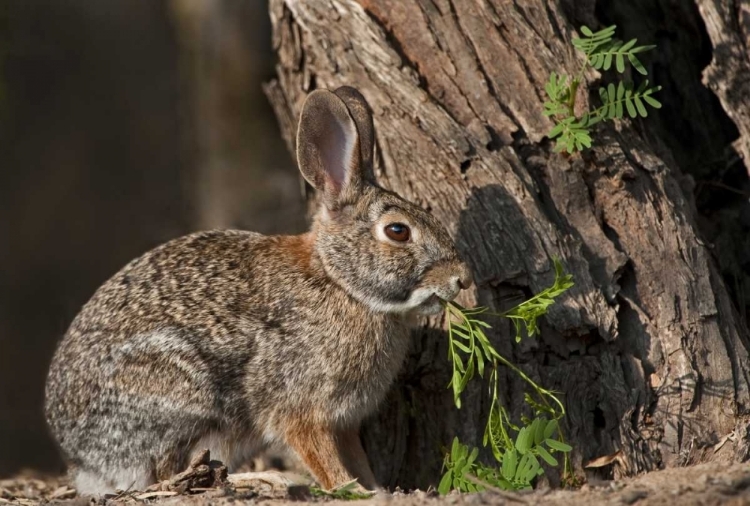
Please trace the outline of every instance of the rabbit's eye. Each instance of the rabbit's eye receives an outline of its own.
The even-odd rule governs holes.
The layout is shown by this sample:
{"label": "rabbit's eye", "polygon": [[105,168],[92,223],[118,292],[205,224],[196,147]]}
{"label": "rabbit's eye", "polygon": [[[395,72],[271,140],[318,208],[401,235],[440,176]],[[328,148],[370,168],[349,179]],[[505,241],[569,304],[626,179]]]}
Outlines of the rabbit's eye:
{"label": "rabbit's eye", "polygon": [[393,223],[386,226],[384,230],[387,237],[395,241],[400,242],[405,242],[409,240],[410,236],[410,231],[409,227],[403,224],[399,223]]}

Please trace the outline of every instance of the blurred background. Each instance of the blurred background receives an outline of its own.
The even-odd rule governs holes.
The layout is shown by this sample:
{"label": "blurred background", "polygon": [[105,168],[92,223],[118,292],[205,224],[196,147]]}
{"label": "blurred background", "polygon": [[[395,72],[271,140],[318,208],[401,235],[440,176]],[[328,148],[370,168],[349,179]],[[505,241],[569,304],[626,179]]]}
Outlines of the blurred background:
{"label": "blurred background", "polygon": [[302,186],[261,86],[274,72],[266,1],[226,0],[218,3],[199,0],[130,1],[50,0],[0,0],[0,477],[28,468],[56,473],[63,465],[47,432],[41,409],[46,371],[55,345],[77,312],[102,282],[133,258],[164,241],[195,230],[210,228],[243,228],[267,233],[298,232],[305,227]]}

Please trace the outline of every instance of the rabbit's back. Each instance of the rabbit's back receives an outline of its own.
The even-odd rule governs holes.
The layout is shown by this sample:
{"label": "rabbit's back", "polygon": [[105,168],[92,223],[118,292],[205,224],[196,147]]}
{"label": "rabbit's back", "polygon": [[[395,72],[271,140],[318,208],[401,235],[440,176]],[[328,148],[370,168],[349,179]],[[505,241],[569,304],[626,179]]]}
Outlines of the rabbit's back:
{"label": "rabbit's back", "polygon": [[106,476],[122,475],[119,484],[133,477],[146,482],[181,469],[196,441],[224,434],[246,442],[280,438],[287,424],[299,418],[335,424],[356,423],[376,406],[399,368],[407,348],[407,331],[401,322],[386,315],[374,316],[328,280],[322,267],[315,262],[313,236],[269,237],[247,232],[217,231],[195,234],[171,241],[134,260],[103,285],[77,316],[55,354],[48,379],[46,408],[48,421],[71,463],[81,468],[100,468]]}

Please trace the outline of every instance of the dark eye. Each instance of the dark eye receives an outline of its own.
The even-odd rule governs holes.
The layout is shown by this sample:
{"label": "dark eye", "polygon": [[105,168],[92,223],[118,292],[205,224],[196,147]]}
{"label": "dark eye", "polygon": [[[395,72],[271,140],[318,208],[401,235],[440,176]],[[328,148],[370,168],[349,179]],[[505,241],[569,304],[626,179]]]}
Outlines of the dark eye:
{"label": "dark eye", "polygon": [[383,229],[387,237],[395,241],[400,242],[405,242],[409,240],[410,236],[410,231],[409,227],[403,224],[399,223],[393,223],[388,225]]}

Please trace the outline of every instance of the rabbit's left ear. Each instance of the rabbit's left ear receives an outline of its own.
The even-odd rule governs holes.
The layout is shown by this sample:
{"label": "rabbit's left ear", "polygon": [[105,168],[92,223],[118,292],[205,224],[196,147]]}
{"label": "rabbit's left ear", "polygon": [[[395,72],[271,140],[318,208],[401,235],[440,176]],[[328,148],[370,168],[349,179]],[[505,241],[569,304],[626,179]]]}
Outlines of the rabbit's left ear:
{"label": "rabbit's left ear", "polygon": [[347,86],[343,86],[335,90],[335,94],[343,100],[348,110],[356,125],[359,137],[361,160],[361,177],[365,180],[374,181],[373,163],[374,147],[374,129],[372,112],[365,98],[359,91],[352,87]]}
{"label": "rabbit's left ear", "polygon": [[362,191],[366,170],[363,165],[360,137],[357,126],[344,101],[334,93],[327,90],[316,90],[309,95],[304,103],[297,134],[297,158],[300,170],[307,181],[317,190],[323,192],[324,202],[327,207],[332,210],[356,199]]}

